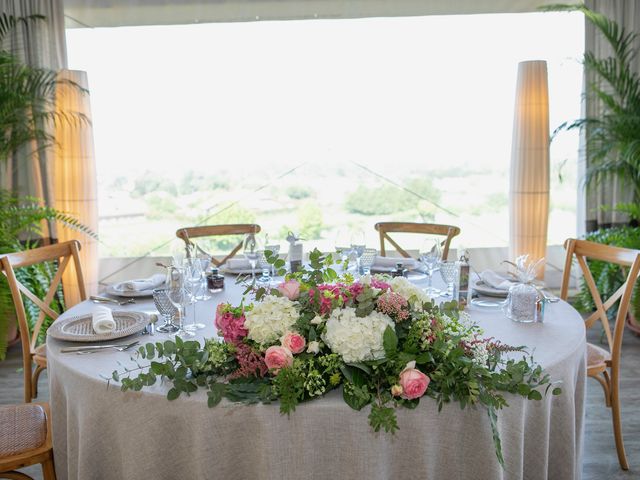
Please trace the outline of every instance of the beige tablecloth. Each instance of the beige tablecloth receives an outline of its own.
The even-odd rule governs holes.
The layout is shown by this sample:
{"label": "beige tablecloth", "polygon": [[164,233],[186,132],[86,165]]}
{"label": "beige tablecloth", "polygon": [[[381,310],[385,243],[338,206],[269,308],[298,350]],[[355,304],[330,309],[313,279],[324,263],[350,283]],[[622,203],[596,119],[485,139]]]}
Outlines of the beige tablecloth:
{"label": "beige tablecloth", "polygon": [[[470,307],[470,313],[484,326],[487,335],[514,345],[528,345],[553,379],[562,382],[563,395],[536,402],[509,395],[509,407],[499,412],[499,425],[505,461],[504,469],[497,463],[487,413],[483,408],[461,410],[457,404],[446,405],[439,413],[434,400],[425,397],[416,410],[398,410],[399,431],[394,435],[372,432],[367,421],[368,407],[359,413],[348,408],[337,390],[319,400],[300,405],[289,418],[279,413],[277,404],[244,406],[224,402],[213,410],[206,407],[206,395],[202,392],[170,402],[165,397],[168,385],[157,385],[140,392],[123,392],[103,379],[118,367],[118,361],[129,364],[129,353],[110,351],[90,355],[60,354],[60,348],[71,343],[47,339],[55,459],[58,478],[63,479],[284,479],[550,479],[567,480],[580,478],[585,386],[585,334],[581,317],[568,303],[550,304],[544,324],[518,324],[506,319],[500,310]],[[209,301],[198,304],[197,317],[209,325],[200,337],[214,336],[213,322],[216,304],[224,299],[239,301],[241,291],[227,278],[227,290]],[[87,301],[64,314],[72,315],[89,311],[95,306]],[[153,311],[151,301],[140,301],[126,309]],[[140,340],[162,340],[166,335],[158,334]]]}

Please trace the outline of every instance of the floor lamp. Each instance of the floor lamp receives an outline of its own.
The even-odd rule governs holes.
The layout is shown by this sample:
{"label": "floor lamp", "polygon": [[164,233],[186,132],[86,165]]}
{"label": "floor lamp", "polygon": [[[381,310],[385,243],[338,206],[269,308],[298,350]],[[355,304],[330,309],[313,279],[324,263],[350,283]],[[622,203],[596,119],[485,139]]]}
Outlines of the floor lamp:
{"label": "floor lamp", "polygon": [[[546,61],[526,61],[519,63],[515,105],[510,174],[509,211],[510,236],[509,255],[511,261],[521,255],[528,254],[531,262],[545,257],[546,252],[549,203],[549,113],[547,67]],[[542,279],[544,275],[544,264],[540,265],[537,276]]]}

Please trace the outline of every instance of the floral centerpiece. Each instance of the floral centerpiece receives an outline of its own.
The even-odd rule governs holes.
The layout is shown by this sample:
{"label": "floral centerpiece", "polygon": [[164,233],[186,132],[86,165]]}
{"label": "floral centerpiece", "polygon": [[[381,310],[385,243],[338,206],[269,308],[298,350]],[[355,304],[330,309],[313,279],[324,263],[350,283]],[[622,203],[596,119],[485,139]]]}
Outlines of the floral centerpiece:
{"label": "floral centerpiece", "polygon": [[[170,400],[203,388],[207,390],[209,407],[217,405],[223,398],[247,403],[279,401],[281,413],[291,414],[300,402],[316,399],[341,386],[343,399],[352,409],[360,410],[371,404],[369,421],[374,431],[395,432],[398,428],[395,408],[415,408],[424,396],[437,402],[439,410],[446,402],[457,401],[463,407],[481,405],[487,408],[499,462],[503,462],[497,427],[497,410],[508,405],[503,393],[513,393],[539,401],[552,385],[547,375],[525,355],[505,355],[506,352],[523,352],[524,348],[509,346],[482,336],[482,330],[453,302],[438,306],[420,289],[403,277],[365,276],[357,281],[348,276],[340,278],[331,267],[332,258],[315,251],[310,254],[310,267],[286,277],[286,281],[276,288],[254,290],[251,285],[245,293],[253,295],[255,302],[238,306],[220,303],[215,314],[215,324],[223,340],[209,339],[203,343],[181,340],[151,343],[139,348],[137,355],[149,362],[121,372],[113,371],[112,379],[121,382],[122,389],[139,390],[163,377],[173,384],[167,395]],[[277,269],[283,266],[282,260],[268,256]],[[553,388],[553,394],[560,394],[560,388]]]}

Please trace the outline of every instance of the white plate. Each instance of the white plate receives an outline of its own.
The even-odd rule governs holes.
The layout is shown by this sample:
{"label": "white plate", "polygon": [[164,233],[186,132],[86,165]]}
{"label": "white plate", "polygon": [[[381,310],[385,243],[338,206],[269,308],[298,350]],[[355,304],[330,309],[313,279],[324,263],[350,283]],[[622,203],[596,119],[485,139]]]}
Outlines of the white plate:
{"label": "white plate", "polygon": [[498,289],[494,288],[486,284],[482,280],[478,280],[473,286],[473,288],[478,294],[493,297],[502,298],[506,298],[508,294],[508,290]]}
{"label": "white plate", "polygon": [[61,319],[54,322],[49,328],[47,333],[54,338],[67,341],[85,342],[106,341],[124,337],[138,333],[144,329],[149,322],[149,317],[146,313],[133,311],[112,311],[113,317],[116,323],[116,328],[112,332],[105,334],[98,334],[93,330],[92,323],[92,314],[88,314]]}
{"label": "white plate", "polygon": [[131,298],[132,297],[149,297],[153,296],[153,291],[157,288],[164,288],[164,283],[154,288],[146,290],[130,290],[121,288],[117,288],[120,284],[112,284],[107,287],[106,292],[111,295]]}

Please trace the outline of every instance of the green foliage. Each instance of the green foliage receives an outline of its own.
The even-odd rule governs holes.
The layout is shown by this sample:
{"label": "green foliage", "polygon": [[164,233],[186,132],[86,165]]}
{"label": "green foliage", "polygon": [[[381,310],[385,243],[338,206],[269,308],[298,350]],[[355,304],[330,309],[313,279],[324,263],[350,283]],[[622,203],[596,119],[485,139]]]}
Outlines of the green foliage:
{"label": "green foliage", "polygon": [[132,194],[133,197],[141,197],[154,192],[165,192],[176,197],[178,190],[174,182],[168,179],[159,173],[150,171],[147,171],[135,179]]}
{"label": "green foliage", "polygon": [[200,172],[196,172],[192,170],[188,170],[183,176],[180,182],[178,190],[182,195],[191,194],[197,192],[205,192],[219,190],[226,190],[229,186],[229,182],[216,175],[206,175]]}
{"label": "green foliage", "polygon": [[295,200],[299,200],[306,199],[313,196],[315,192],[309,187],[305,186],[292,185],[286,188],[286,193],[288,197]]}
{"label": "green foliage", "polygon": [[[43,221],[55,221],[66,227],[79,231],[91,236],[96,237],[94,233],[82,224],[74,217],[49,207],[42,206],[37,199],[29,197],[18,198],[7,191],[0,189],[0,254],[4,254],[31,248],[38,246],[37,238],[39,238]],[[16,278],[39,297],[43,299],[54,276],[57,265],[50,263],[41,264],[25,267],[16,270]],[[6,353],[7,341],[6,337],[10,321],[15,321],[13,303],[6,279],[4,275],[0,275],[0,360],[4,359]],[[32,331],[40,311],[38,307],[25,297],[23,297],[29,327]],[[54,311],[61,312],[64,307],[61,289],[59,289],[50,306]],[[47,316],[40,335],[39,342],[44,342],[47,328],[53,320]]]}
{"label": "green foliage", "polygon": [[[200,225],[209,224],[234,224],[255,223],[256,218],[253,212],[238,205],[233,205],[223,209],[214,215],[209,214],[203,215],[195,220],[194,224]],[[226,236],[198,239],[198,245],[206,251],[214,254],[222,252],[227,253],[243,240],[243,235],[234,235]]]}
{"label": "green foliage", "polygon": [[174,196],[170,195],[165,192],[160,191],[149,194],[145,198],[148,209],[146,217],[150,219],[161,219],[175,214],[179,209]]}
{"label": "green foliage", "polygon": [[316,203],[308,201],[298,209],[298,229],[300,236],[306,240],[315,240],[321,238],[321,233],[323,229],[323,216],[322,211]]}
{"label": "green foliage", "polygon": [[381,215],[394,214],[410,210],[416,210],[424,217],[428,218],[433,216],[433,209],[429,201],[438,203],[441,194],[433,185],[429,178],[415,178],[406,183],[406,190],[390,185],[386,185],[375,187],[358,186],[355,191],[348,195],[345,204],[346,211],[364,215]]}
{"label": "green foliage", "polygon": [[[598,290],[601,296],[605,300],[618,290],[626,279],[626,274],[619,266],[606,262],[594,260],[588,260],[588,264],[593,276]],[[598,230],[586,235],[585,239],[594,242],[632,249],[640,249],[640,228],[625,226]],[[583,282],[579,292],[575,299],[575,307],[582,311],[589,312],[596,308],[586,283]],[[636,284],[631,303],[631,311],[636,319],[640,319],[640,290]],[[609,319],[614,320],[617,313],[617,304],[607,311]]]}
{"label": "green foliage", "polygon": [[[616,178],[633,191],[633,204],[640,204],[640,77],[634,68],[633,61],[637,52],[633,49],[633,44],[637,36],[637,32],[629,32],[612,20],[587,8],[584,4],[572,5],[561,4],[544,7],[545,10],[566,11],[581,11],[585,17],[600,33],[612,48],[613,55],[605,58],[598,58],[594,52],[585,52],[583,62],[589,78],[588,91],[589,97],[602,106],[602,113],[597,117],[586,117],[562,124],[555,132],[565,129],[586,128],[587,150],[589,161],[586,173],[586,185],[593,185],[610,178]],[[636,215],[639,210],[632,210]]]}

